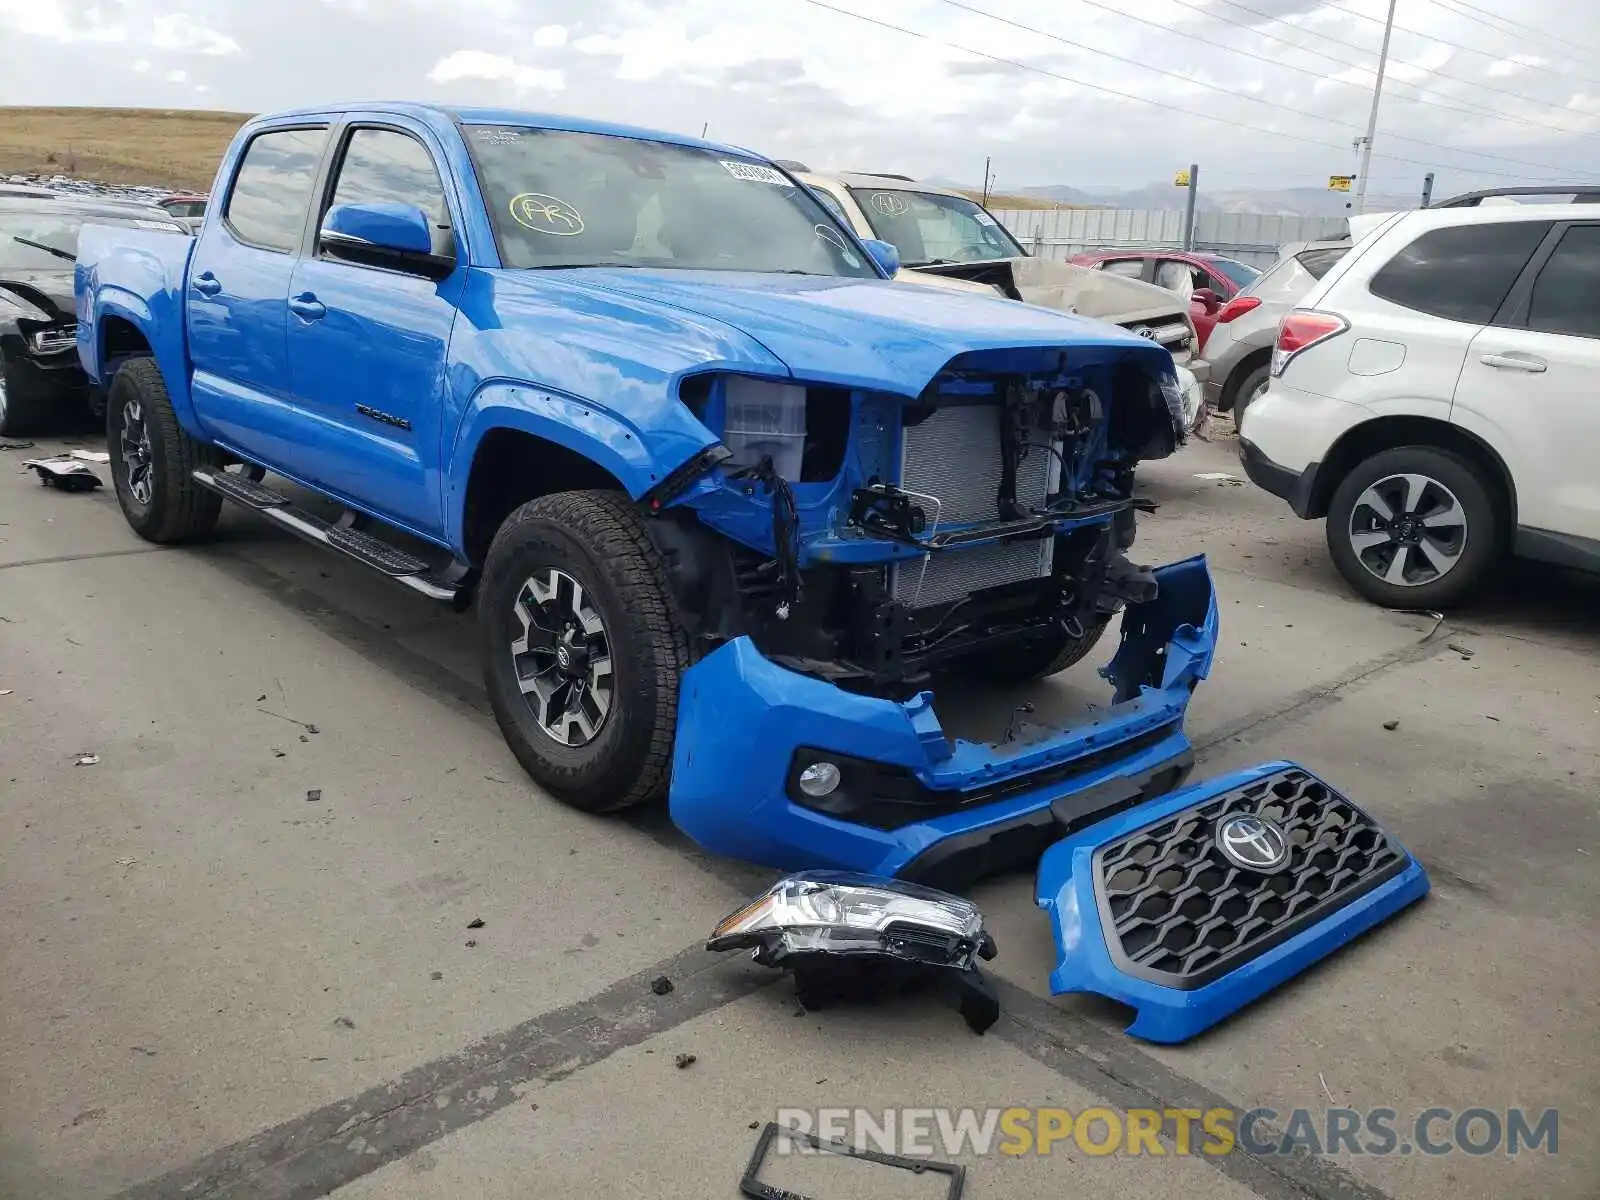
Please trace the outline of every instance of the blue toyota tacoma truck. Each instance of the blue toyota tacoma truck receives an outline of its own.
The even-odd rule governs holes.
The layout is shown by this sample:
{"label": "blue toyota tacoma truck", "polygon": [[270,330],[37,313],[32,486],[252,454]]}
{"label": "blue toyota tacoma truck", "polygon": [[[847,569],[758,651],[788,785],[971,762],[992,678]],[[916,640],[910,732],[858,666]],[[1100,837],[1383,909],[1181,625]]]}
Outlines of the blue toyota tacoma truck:
{"label": "blue toyota tacoma truck", "polygon": [[[780,867],[828,866],[951,883],[1037,853],[1064,834],[1177,786],[1193,759],[1182,726],[1189,694],[1211,665],[1217,610],[1203,559],[1150,570],[1132,565],[1135,463],[1171,454],[1184,436],[1172,362],[1163,348],[1115,327],[1016,302],[894,284],[895,248],[859,238],[781,167],[750,152],[668,134],[513,112],[386,104],[278,113],[245,124],[223,159],[199,236],[92,226],[81,235],[76,272],[79,357],[106,391],[111,470],[122,511],[138,535],[163,544],[205,538],[228,500],[442,602],[476,608],[485,685],[506,740],[529,774],[556,797],[595,812],[668,796],[676,823],[713,851]],[[1059,672],[1086,655],[1120,611],[1123,639],[1107,669],[1111,703],[1064,725],[1017,724],[993,744],[948,736],[933,710],[933,686],[950,676],[1021,682]]]}

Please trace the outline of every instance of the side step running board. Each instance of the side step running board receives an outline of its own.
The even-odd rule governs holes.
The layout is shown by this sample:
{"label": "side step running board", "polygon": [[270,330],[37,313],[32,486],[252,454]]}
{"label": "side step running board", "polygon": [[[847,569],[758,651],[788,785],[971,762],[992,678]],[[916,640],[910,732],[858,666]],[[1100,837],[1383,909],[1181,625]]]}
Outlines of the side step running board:
{"label": "side step running board", "polygon": [[429,564],[376,537],[346,525],[329,522],[309,511],[296,507],[282,493],[221,468],[198,468],[191,473],[197,483],[251,510],[304,539],[333,548],[382,573],[435,601],[456,603],[462,594],[461,582],[435,576]]}

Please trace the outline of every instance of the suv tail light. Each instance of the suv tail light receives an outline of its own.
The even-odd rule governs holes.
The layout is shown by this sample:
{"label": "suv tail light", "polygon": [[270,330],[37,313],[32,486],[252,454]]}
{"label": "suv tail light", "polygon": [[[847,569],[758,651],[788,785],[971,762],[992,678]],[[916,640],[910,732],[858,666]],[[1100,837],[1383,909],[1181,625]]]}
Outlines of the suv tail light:
{"label": "suv tail light", "polygon": [[1273,377],[1281,376],[1289,362],[1303,351],[1345,332],[1350,326],[1342,316],[1310,310],[1294,310],[1280,322],[1271,371]]}
{"label": "suv tail light", "polygon": [[1259,297],[1250,295],[1238,295],[1228,301],[1219,311],[1216,316],[1216,322],[1225,324],[1259,307],[1262,302]]}

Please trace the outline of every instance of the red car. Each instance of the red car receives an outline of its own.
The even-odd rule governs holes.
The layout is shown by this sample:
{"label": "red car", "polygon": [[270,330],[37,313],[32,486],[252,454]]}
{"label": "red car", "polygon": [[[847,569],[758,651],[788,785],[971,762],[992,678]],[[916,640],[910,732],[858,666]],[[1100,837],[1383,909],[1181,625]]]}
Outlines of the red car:
{"label": "red car", "polygon": [[1261,274],[1257,269],[1232,259],[1209,253],[1162,250],[1138,251],[1107,250],[1081,254],[1071,257],[1071,262],[1149,282],[1188,297],[1202,352],[1222,305]]}

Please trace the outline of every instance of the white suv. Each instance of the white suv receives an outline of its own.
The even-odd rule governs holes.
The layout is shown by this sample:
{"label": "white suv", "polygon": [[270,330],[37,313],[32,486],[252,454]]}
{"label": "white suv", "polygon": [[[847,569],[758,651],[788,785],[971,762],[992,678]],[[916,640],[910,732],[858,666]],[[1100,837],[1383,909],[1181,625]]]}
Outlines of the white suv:
{"label": "white suv", "polygon": [[1341,574],[1366,598],[1388,607],[1439,607],[1458,600],[1507,553],[1600,571],[1600,205],[1505,204],[1500,206],[1434,208],[1392,215],[1354,247],[1280,323],[1269,386],[1249,407],[1240,428],[1240,456],[1252,481],[1288,501],[1301,518],[1325,518],[1329,550]]}

